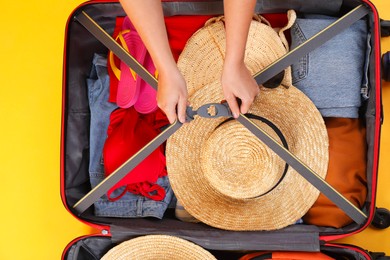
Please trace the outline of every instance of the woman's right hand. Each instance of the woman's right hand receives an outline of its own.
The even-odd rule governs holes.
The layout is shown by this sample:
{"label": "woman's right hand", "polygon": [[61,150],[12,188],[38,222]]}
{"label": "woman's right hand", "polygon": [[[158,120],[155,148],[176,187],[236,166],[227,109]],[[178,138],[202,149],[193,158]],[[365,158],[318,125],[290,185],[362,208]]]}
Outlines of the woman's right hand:
{"label": "woman's right hand", "polygon": [[177,119],[182,123],[184,123],[186,119],[186,114],[187,100],[188,96],[186,83],[182,75],[177,66],[173,66],[170,68],[165,67],[160,71],[159,69],[158,84],[157,99],[157,103],[159,107],[166,115],[168,119],[171,124]]}

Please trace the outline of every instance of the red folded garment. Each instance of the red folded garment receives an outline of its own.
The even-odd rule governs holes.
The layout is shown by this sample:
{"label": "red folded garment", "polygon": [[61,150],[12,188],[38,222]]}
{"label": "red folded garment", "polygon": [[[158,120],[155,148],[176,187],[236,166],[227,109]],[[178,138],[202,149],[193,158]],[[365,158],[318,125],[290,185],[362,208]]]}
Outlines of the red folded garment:
{"label": "red folded garment", "polygon": [[[113,172],[155,137],[158,135],[160,128],[169,123],[161,110],[145,115],[140,114],[132,107],[127,109],[118,109],[113,112],[110,117],[110,124],[108,128],[106,141],[103,150],[103,157],[106,176],[110,175]],[[117,200],[128,191],[156,200],[162,200],[165,196],[165,190],[155,183],[159,177],[166,176],[164,147],[160,146],[121,180],[108,191],[107,196],[112,200]],[[123,193],[115,198],[110,197],[113,191],[124,186],[126,187]]]}

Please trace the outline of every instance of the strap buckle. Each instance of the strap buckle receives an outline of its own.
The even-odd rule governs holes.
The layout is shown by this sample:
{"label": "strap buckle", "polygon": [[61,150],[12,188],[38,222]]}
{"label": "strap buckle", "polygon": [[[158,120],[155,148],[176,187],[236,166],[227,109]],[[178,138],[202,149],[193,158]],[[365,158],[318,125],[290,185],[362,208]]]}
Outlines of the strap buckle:
{"label": "strap buckle", "polygon": [[190,106],[187,106],[186,113],[186,121],[189,122],[193,120],[196,114],[197,115],[206,118],[230,117],[232,117],[232,113],[229,107],[227,102],[224,102],[220,103],[211,103],[205,104],[200,107],[196,110],[192,110],[194,109]]}

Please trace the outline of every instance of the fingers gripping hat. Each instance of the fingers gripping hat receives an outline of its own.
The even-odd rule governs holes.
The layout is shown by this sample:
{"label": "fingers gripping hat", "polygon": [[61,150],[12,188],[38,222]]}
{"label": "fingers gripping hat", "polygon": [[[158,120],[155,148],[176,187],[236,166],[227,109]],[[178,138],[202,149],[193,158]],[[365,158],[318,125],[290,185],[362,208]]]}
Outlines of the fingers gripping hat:
{"label": "fingers gripping hat", "polygon": [[102,260],[123,260],[127,259],[140,260],[155,260],[159,259],[176,260],[188,259],[191,260],[217,260],[212,254],[201,247],[191,242],[177,237],[165,235],[148,235],[146,236],[138,237],[122,243],[108,251],[102,258]]}
{"label": "fingers gripping hat", "polygon": [[[171,184],[175,194],[186,210],[197,219],[211,226],[228,230],[273,230],[282,228],[294,223],[304,215],[317,199],[319,191],[282,160],[270,149],[238,122],[224,118],[209,119],[197,117],[192,121],[185,125],[168,140],[166,153],[167,159],[167,168]],[[291,76],[286,76],[282,83],[289,88],[279,87],[271,90],[260,86],[260,93],[256,98],[249,111],[249,115],[255,123],[323,178],[326,176],[328,161],[328,139],[325,125],[321,116],[314,104],[300,91],[291,85]],[[202,83],[192,74],[197,66],[208,68],[223,63],[223,55],[216,56],[204,51],[203,58],[183,60],[178,62],[182,71],[191,72],[185,75],[189,88],[193,88],[190,92],[189,100],[194,109],[208,103],[219,102],[224,99],[220,81],[208,70],[197,71]],[[281,56],[286,53],[286,48],[278,33],[267,25],[257,21],[252,21],[246,51],[251,57],[247,55],[245,61],[247,66],[251,71],[258,72]],[[197,50],[205,47],[195,43],[203,41],[214,51],[222,47],[225,41],[224,34],[217,32],[218,38],[214,38],[214,30],[223,30],[223,21],[220,20],[206,26],[195,34],[182,52],[185,57],[188,50]],[[196,39],[196,37],[207,37],[207,39]],[[209,32],[203,35],[202,30]]]}

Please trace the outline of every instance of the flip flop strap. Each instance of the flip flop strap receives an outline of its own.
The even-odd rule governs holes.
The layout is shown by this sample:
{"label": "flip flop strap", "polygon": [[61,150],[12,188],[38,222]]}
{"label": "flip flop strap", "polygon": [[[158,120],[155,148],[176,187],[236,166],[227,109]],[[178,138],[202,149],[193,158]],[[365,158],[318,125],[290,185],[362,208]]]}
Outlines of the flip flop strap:
{"label": "flip flop strap", "polygon": [[[119,81],[121,74],[121,70],[117,67],[114,59],[114,55],[112,51],[109,51],[109,63],[114,74]],[[131,31],[129,30],[124,30],[120,32],[119,33],[115,39],[118,43],[118,39],[122,47],[128,52],[129,52],[129,49],[123,36],[123,34],[128,33]],[[129,69],[135,81],[136,78],[136,73],[130,68]]]}

